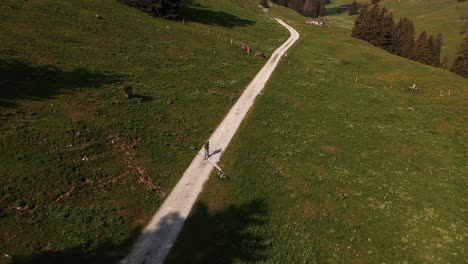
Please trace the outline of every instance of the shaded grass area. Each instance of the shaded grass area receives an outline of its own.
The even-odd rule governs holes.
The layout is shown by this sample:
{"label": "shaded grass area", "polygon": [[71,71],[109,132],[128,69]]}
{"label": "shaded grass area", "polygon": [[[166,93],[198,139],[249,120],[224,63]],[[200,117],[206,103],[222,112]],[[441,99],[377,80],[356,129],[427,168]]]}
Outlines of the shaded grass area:
{"label": "shaded grass area", "polygon": [[[268,210],[265,202],[260,199],[255,199],[239,205],[231,205],[219,210],[211,210],[203,203],[199,203],[193,208],[185,230],[193,230],[193,232],[183,232],[179,235],[181,243],[179,243],[175,249],[179,254],[168,257],[165,261],[167,263],[233,263],[235,260],[245,262],[252,262],[265,260],[264,252],[268,247],[268,237],[264,234],[259,234],[251,231],[258,227],[265,225],[267,220]],[[200,225],[204,225],[214,227],[208,232],[204,229],[197,229]]]}
{"label": "shaded grass area", "polygon": [[[206,205],[200,204],[193,210],[191,218],[194,222],[200,221],[217,227],[214,231],[207,235],[200,230],[190,241],[189,249],[190,257],[192,253],[202,255],[209,254],[211,261],[218,263],[230,263],[235,259],[239,258],[244,261],[262,260],[267,238],[262,236],[250,233],[251,228],[265,224],[267,211],[266,204],[261,200],[257,199],[238,206],[230,206],[224,210],[214,211],[209,211]],[[46,251],[30,256],[24,259],[20,256],[15,259],[15,263],[116,263],[122,259],[122,251],[125,252],[128,248],[140,234],[141,230],[135,229],[127,239],[120,244],[116,245],[108,241],[100,241],[99,247],[95,251],[100,254],[83,254],[83,247],[68,249],[60,255]],[[183,219],[178,214],[172,214],[165,217],[161,223],[161,229],[170,229],[172,225]],[[203,252],[207,245],[216,241],[222,242],[229,240],[229,243],[220,244],[223,249],[212,252]],[[182,260],[186,263],[203,263],[204,259],[191,258]],[[143,235],[152,236],[151,232]],[[172,262],[168,259],[166,262]]]}
{"label": "shaded grass area", "polygon": [[[4,254],[12,255],[14,261],[22,263],[113,262],[124,257],[131,243],[177,181],[199,148],[264,62],[243,54],[239,46],[240,42],[248,42],[256,49],[271,53],[287,36],[287,31],[270,18],[264,16],[253,1],[229,1],[199,0],[182,13],[186,21],[170,21],[154,18],[113,0],[59,1],[8,1],[0,4],[0,78],[0,253],[2,262]],[[122,93],[123,83],[131,83],[137,95],[127,100]]]}
{"label": "shaded grass area", "polygon": [[186,20],[203,24],[219,26],[232,28],[233,27],[237,27],[254,25],[256,21],[252,20],[244,19],[226,12],[219,10],[214,10],[208,6],[204,6],[200,4],[193,1],[185,1],[185,2],[181,9],[182,16],[182,20]]}
{"label": "shaded grass area", "polygon": [[[302,18],[283,9],[273,9],[270,13],[284,17],[301,32],[302,38],[279,66],[264,93],[258,100],[247,122],[243,124],[236,137],[224,154],[221,166],[230,176],[229,181],[210,178],[199,201],[214,211],[245,203],[254,199],[263,199],[268,209],[267,222],[263,225],[251,227],[251,233],[262,236],[269,234],[263,261],[271,263],[417,263],[425,262],[458,263],[466,262],[467,204],[468,117],[467,81],[445,70],[430,67],[391,55],[364,42],[350,38],[347,31],[337,28],[303,27]],[[195,252],[190,252],[192,239],[201,233],[209,234],[223,227],[222,223],[206,223],[201,220],[190,218],[169,258],[175,263],[192,258],[200,259],[204,263],[217,263],[210,258],[209,252],[222,251],[229,238],[215,240]],[[421,91],[414,94],[407,88],[415,82]],[[240,257],[228,263],[243,263]]]}
{"label": "shaded grass area", "polygon": [[0,76],[1,80],[0,101],[0,106],[14,106],[16,101],[20,99],[47,99],[52,97],[64,90],[72,90],[78,88],[98,88],[105,85],[121,82],[125,79],[125,75],[121,74],[103,73],[99,73],[92,72],[85,68],[77,68],[70,71],[63,71],[52,65],[44,65],[34,66],[16,59],[0,60]]}

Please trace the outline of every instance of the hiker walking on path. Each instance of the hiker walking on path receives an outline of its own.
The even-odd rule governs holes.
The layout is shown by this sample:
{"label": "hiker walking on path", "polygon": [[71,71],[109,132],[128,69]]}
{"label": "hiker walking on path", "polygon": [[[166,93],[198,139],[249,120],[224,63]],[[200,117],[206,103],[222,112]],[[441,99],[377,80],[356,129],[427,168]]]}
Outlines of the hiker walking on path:
{"label": "hiker walking on path", "polygon": [[209,141],[207,141],[204,146],[205,153],[204,158],[205,160],[209,158]]}

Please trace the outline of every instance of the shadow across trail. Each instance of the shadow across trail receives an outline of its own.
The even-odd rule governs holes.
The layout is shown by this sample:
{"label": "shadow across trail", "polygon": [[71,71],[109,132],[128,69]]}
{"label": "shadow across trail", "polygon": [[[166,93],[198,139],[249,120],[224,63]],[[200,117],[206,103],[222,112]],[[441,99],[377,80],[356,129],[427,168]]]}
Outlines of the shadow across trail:
{"label": "shadow across trail", "polygon": [[66,90],[70,90],[80,88],[84,89],[91,88],[95,88],[125,80],[125,76],[117,74],[105,73],[91,71],[85,68],[77,68],[70,71],[64,71],[52,65],[41,65],[37,66],[21,61],[14,59],[0,59],[0,106],[7,107],[12,107],[16,106],[15,100],[20,99],[26,99],[37,100],[50,98]]}
{"label": "shadow across trail", "polygon": [[233,205],[221,210],[214,211],[210,211],[206,205],[202,203],[197,204],[185,224],[169,255],[166,259],[165,263],[206,263],[227,264],[235,261],[250,262],[265,260],[264,252],[267,246],[263,236],[254,232],[254,228],[266,224],[267,204],[262,200],[254,200],[254,201],[238,206]]}
{"label": "shadow across trail", "polygon": [[214,10],[208,7],[202,6],[192,1],[185,1],[184,5],[181,8],[181,14],[179,18],[181,20],[195,22],[208,25],[213,25],[231,28],[235,27],[239,27],[253,25],[257,22],[250,20],[241,18],[235,15],[224,12],[225,11]]}

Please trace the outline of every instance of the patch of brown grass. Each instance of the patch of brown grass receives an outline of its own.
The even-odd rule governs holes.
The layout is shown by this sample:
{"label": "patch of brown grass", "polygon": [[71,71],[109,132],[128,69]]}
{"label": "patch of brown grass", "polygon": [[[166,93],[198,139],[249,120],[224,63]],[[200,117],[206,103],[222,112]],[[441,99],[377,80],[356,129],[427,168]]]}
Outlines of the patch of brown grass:
{"label": "patch of brown grass", "polygon": [[329,153],[335,154],[337,152],[338,148],[337,146],[329,145],[321,145],[320,148],[325,151]]}
{"label": "patch of brown grass", "polygon": [[309,201],[305,201],[301,206],[303,217],[309,219],[314,219],[318,216],[319,210],[318,206],[314,204]]}

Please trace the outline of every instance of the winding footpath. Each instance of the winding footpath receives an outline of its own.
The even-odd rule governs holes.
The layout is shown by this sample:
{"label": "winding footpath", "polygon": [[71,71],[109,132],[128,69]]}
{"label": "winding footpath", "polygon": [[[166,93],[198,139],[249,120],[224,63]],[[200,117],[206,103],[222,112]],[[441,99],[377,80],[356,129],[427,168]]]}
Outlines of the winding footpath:
{"label": "winding footpath", "polygon": [[[202,156],[197,154],[190,165],[184,173],[182,177],[165,201],[160,207],[150,222],[143,231],[129,256],[120,263],[128,264],[157,264],[162,263],[172,247],[199,194],[202,190],[204,184],[208,179],[213,168],[213,163],[217,163],[221,156],[221,152],[210,157],[210,162],[204,160]],[[280,19],[276,19],[278,23],[287,28],[291,35],[286,42],[278,48],[264,66],[250,83],[219,126],[209,139],[211,150],[225,150],[251,107],[254,103],[255,98],[262,90],[284,54],[299,38],[299,33]]]}

